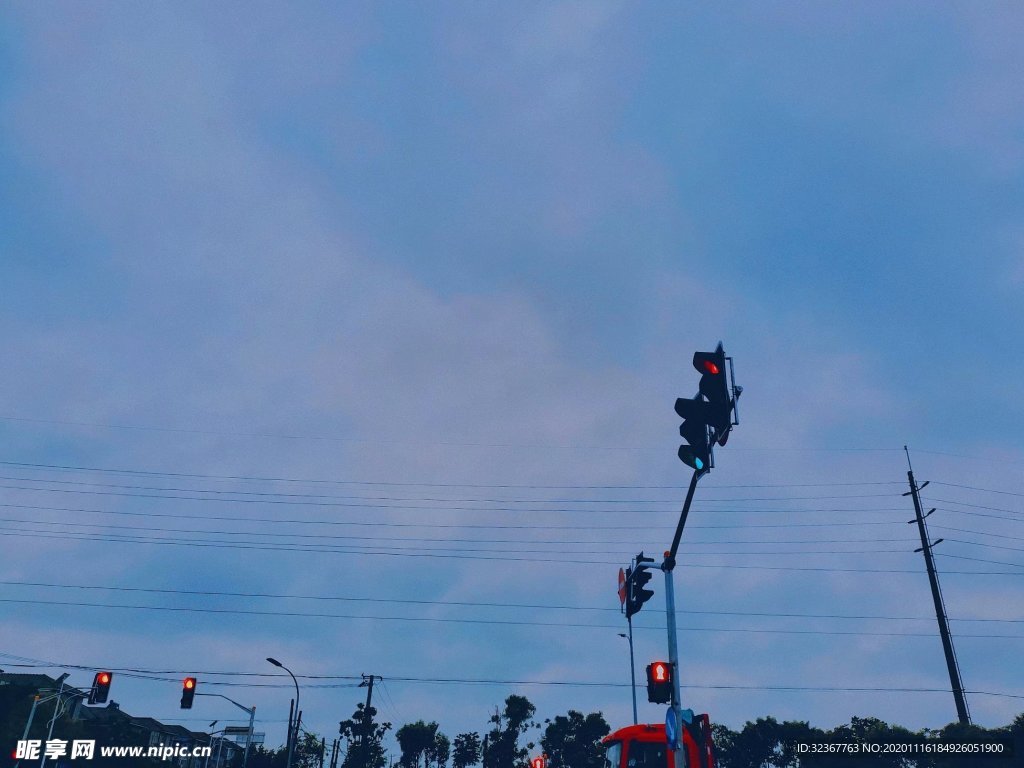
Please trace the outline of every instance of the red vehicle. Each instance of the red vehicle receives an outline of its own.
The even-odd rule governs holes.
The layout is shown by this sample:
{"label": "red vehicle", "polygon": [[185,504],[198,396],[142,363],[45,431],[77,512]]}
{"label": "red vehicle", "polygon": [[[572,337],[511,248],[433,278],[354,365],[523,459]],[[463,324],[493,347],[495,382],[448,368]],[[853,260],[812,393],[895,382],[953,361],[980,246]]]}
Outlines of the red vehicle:
{"label": "red vehicle", "polygon": [[[667,748],[665,724],[640,724],[622,728],[611,733],[602,740],[606,753],[606,768],[675,768],[675,753]],[[682,745],[687,764],[677,768],[716,768],[709,717],[705,714],[695,716],[692,725],[682,729]]]}

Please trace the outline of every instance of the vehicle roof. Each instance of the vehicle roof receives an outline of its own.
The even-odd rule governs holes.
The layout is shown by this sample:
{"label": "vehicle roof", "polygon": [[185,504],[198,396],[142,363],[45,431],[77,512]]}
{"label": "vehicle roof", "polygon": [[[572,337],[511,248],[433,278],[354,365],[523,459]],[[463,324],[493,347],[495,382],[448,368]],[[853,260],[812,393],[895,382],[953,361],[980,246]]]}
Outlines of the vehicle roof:
{"label": "vehicle roof", "polygon": [[667,741],[664,724],[639,724],[625,727],[617,730],[611,733],[602,739],[602,743],[606,743],[619,740],[625,741],[630,740],[634,741],[661,742],[663,743]]}

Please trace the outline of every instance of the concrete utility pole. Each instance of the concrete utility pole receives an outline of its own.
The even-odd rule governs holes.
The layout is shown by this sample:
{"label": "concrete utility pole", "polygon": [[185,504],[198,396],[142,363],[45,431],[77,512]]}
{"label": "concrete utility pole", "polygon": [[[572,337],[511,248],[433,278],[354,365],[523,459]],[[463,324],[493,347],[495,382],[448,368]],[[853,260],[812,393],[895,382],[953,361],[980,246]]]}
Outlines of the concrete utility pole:
{"label": "concrete utility pole", "polygon": [[915,510],[915,519],[907,522],[911,524],[916,522],[922,546],[914,552],[923,552],[948,672],[960,724],[970,724],[971,720],[953,644],[950,633],[943,599],[933,559],[932,548],[943,540],[941,539],[931,543],[925,520],[935,509],[923,514],[919,492],[927,485],[928,481],[920,486],[916,484],[907,447],[904,446],[908,462],[908,479],[911,490],[903,495],[912,497]]}
{"label": "concrete utility pole", "polygon": [[372,723],[372,719],[370,713],[374,680],[381,678],[378,676],[362,674],[363,681],[359,685],[368,689],[366,703],[363,715],[363,732],[361,740],[361,749],[363,760],[363,768],[368,768],[370,752],[369,754]]}

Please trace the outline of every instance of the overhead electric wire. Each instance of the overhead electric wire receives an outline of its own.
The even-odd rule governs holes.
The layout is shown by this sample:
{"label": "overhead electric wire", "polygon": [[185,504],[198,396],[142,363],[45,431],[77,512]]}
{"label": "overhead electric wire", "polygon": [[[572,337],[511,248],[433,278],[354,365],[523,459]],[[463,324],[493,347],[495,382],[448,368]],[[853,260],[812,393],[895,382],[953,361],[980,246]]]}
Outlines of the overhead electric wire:
{"label": "overhead electric wire", "polygon": [[1024,497],[1024,493],[1011,491],[993,489],[939,481],[931,481],[931,484],[941,486],[991,493],[1020,497]]}
{"label": "overhead electric wire", "polygon": [[[437,617],[390,616],[286,611],[270,611],[253,609],[186,606],[161,606],[116,604],[81,601],[62,601],[30,599],[0,598],[0,603],[12,604],[99,608],[117,610],[163,611],[181,613],[205,613],[219,615],[269,616],[288,618],[302,618],[385,621],[424,623],[518,626],[576,629],[620,629],[620,624],[601,624],[591,623]],[[692,627],[680,626],[677,631],[691,632],[849,636],[910,637],[933,638],[934,632],[887,632],[846,630],[780,629],[737,627]],[[958,633],[957,638],[1024,640],[1024,635],[999,635]],[[633,624],[634,630],[662,631],[663,627]]]}
{"label": "overhead electric wire", "polygon": [[[598,498],[464,498],[454,497],[337,495],[302,493],[287,493],[276,491],[253,491],[234,489],[215,489],[133,485],[41,478],[12,477],[0,475],[0,480],[19,482],[48,483],[52,484],[168,492],[173,493],[195,493],[240,496],[275,497],[303,499],[324,499],[354,501],[407,501],[443,503],[516,504],[663,504],[675,509],[678,499],[644,499],[628,498],[620,499]],[[710,503],[724,502],[822,500],[873,498],[896,498],[896,494],[848,494],[832,496],[760,497],[744,497],[719,499],[709,498],[703,499]],[[20,490],[32,490],[62,492],[62,489],[16,487]],[[11,488],[0,484],[0,488]]]}
{"label": "overhead electric wire", "polygon": [[946,504],[951,504],[992,511],[996,511],[1022,515],[1024,511],[970,503],[968,502],[945,499],[941,499],[929,496],[927,497],[922,496],[922,499],[931,503]]}
{"label": "overhead electric wire", "polygon": [[[29,509],[129,516],[245,522],[286,523],[296,525],[324,525],[374,527],[498,529],[517,530],[581,530],[579,525],[510,524],[434,523],[400,523],[388,521],[345,521],[332,519],[268,518],[225,516],[202,514],[167,513],[58,507],[8,503],[0,503],[0,508]],[[762,528],[837,527],[880,525],[896,525],[902,521],[870,521],[815,523],[730,524],[720,525],[692,524],[687,529],[739,529]],[[587,530],[636,530],[638,524],[608,525],[587,522]],[[444,512],[444,508],[438,508],[433,511]],[[665,526],[664,530],[672,530],[671,526]],[[647,526],[646,530],[658,530]]]}
{"label": "overhead electric wire", "polygon": [[[69,664],[35,660],[28,660],[35,663],[14,663],[7,666],[27,668],[92,670],[102,668],[118,674],[156,675],[168,676],[161,678],[151,678],[180,684],[180,675],[209,675],[223,677],[238,677],[279,678],[285,676],[273,673],[254,673],[199,670],[150,670],[102,665]],[[388,674],[385,679],[394,682],[469,685],[496,685],[507,686],[522,685],[543,686],[628,688],[632,684],[623,682],[564,680],[522,680],[485,678],[419,677]],[[815,692],[941,693],[948,696],[948,688],[875,687],[859,686],[800,686],[719,684],[688,681],[687,687],[704,690],[750,690]],[[280,684],[236,683],[227,681],[205,680],[203,684],[240,687],[264,687],[285,688],[292,686],[291,680]],[[295,677],[305,681],[326,680],[360,681],[361,675],[300,675]],[[972,690],[964,693],[1024,700],[1024,695],[999,692]],[[320,688],[353,687],[354,683],[336,684],[319,684],[306,682],[303,688]],[[0,653],[3,657],[12,655]]]}
{"label": "overhead electric wire", "polygon": [[[450,554],[427,552],[366,551],[362,550],[344,551],[318,549],[286,545],[274,546],[252,544],[226,543],[207,544],[190,541],[115,538],[87,535],[8,532],[7,536],[21,536],[33,538],[44,538],[87,541],[101,541],[119,543],[137,543],[161,545],[285,552],[297,552],[327,554],[337,554],[475,560],[510,562],[545,562],[552,563],[602,565],[614,566],[620,564],[616,561],[586,560],[562,557],[553,558],[511,557],[465,554]],[[728,564],[706,564],[683,562],[678,565],[685,568],[791,571],[793,572],[837,572],[895,574],[918,574],[918,570],[896,569],[871,569],[750,565]],[[1018,576],[1024,573],[1001,571],[948,571],[944,574],[967,575]]]}
{"label": "overhead electric wire", "polygon": [[[269,476],[226,475],[115,468],[88,467],[73,465],[4,461],[0,460],[0,465],[53,470],[138,475],[234,481],[275,482],[309,484],[356,485],[412,487],[494,489],[577,490],[685,490],[687,485],[590,485],[582,484],[572,485],[445,483],[430,482],[347,480],[316,478],[300,478]],[[715,485],[707,486],[713,489],[765,488],[866,486],[879,485],[905,485],[902,481],[872,481],[831,483]]]}
{"label": "overhead electric wire", "polygon": [[937,530],[952,531],[999,538],[1020,541],[1024,541],[1024,537],[1014,536],[1002,533],[997,533],[958,528],[935,524],[931,524],[928,528]]}
{"label": "overhead electric wire", "polygon": [[[132,498],[163,499],[181,501],[197,501],[236,504],[259,504],[345,508],[358,508],[400,510],[440,510],[533,513],[551,514],[556,512],[592,514],[621,514],[622,510],[561,509],[523,509],[499,507],[468,507],[445,503],[444,508],[431,505],[359,503],[333,501],[327,502],[321,501],[281,499],[249,499],[157,494],[153,493],[130,493],[118,491],[104,491],[58,488],[41,488],[0,484],[0,489],[27,491],[39,493],[53,493]],[[872,498],[893,498],[893,494],[860,494],[858,495],[826,496],[766,497],[706,500],[718,502],[809,501]],[[633,513],[668,513],[674,511],[673,506],[662,510],[629,510]]]}
{"label": "overhead electric wire", "polygon": [[[353,536],[321,534],[295,534],[261,531],[231,531],[186,529],[155,526],[121,526],[61,521],[46,521],[0,518],[0,522],[12,522],[26,525],[113,529],[113,532],[101,531],[66,531],[70,535],[108,535],[120,538],[136,536],[132,534],[121,534],[117,531],[156,531],[174,533],[185,533],[190,535],[267,536],[321,540],[328,539],[389,542],[393,541],[423,544],[450,543],[547,545],[561,547],[575,547],[579,545],[604,545],[630,543],[621,541],[505,539],[493,540],[481,539]],[[797,542],[773,541],[738,541],[690,542],[682,554],[749,554],[753,555],[768,554],[790,555],[795,554],[829,554],[903,552],[907,549],[877,550],[829,550],[825,551],[805,550],[733,552],[714,552],[694,551],[688,548],[698,545],[744,544],[754,546],[785,544],[841,543],[848,544],[889,543],[913,544],[913,539],[868,539],[852,540],[846,539],[827,542],[801,541]],[[441,547],[453,551],[534,552],[548,552],[548,550],[498,549],[476,549]],[[368,546],[359,544],[323,545],[309,544],[316,547],[339,546],[362,549]],[[604,551],[577,550],[594,554],[620,554],[620,549]],[[8,528],[0,527],[0,531],[36,532],[30,528]],[[394,549],[408,549],[395,545],[373,545]],[[278,542],[246,542],[276,545]],[[189,540],[209,542],[218,540],[196,539]],[[161,540],[156,537],[139,537]],[[39,533],[51,533],[44,529]]]}
{"label": "overhead electric wire", "polygon": [[[455,607],[563,610],[622,613],[620,608],[605,606],[592,606],[474,601],[464,601],[345,596],[337,595],[317,595],[172,589],[168,588],[70,584],[8,580],[0,580],[0,585],[80,590],[88,590],[216,597],[276,599],[290,599],[368,603],[387,603]],[[901,616],[870,614],[836,614],[680,609],[677,614],[772,617],[777,618],[815,618],[861,620],[934,621],[934,615]],[[956,621],[1007,623],[1024,623],[1024,619],[951,617]]]}
{"label": "overhead electric wire", "polygon": [[[359,553],[373,548],[400,553],[408,551],[429,552],[518,554],[557,554],[559,550],[553,550],[452,547],[426,547],[421,544],[413,546],[346,544],[321,544],[304,542],[302,546],[313,552],[340,553]],[[101,540],[136,543],[178,543],[200,545],[236,544],[231,540],[197,538],[193,535],[186,541],[176,538],[127,534],[65,531],[56,536],[49,531],[41,531],[30,529],[0,527],[0,532],[18,535],[39,534],[49,538],[55,537],[90,541]],[[698,551],[684,551],[685,556],[732,555],[756,556],[763,555],[780,555],[789,557],[795,554],[826,554],[830,555],[853,554],[908,554],[908,549],[881,550],[877,549],[855,550],[807,550],[774,552]],[[292,552],[292,545],[269,541],[243,541],[242,544],[253,544]],[[581,550],[571,549],[572,554],[619,555],[621,550]],[[559,542],[545,542],[552,545],[564,546]],[[268,535],[257,533],[249,535]]]}
{"label": "overhead electric wire", "polygon": [[[317,435],[301,435],[223,431],[203,429],[141,425],[109,424],[66,420],[31,418],[0,414],[0,420],[27,423],[87,427],[116,430],[144,431],[238,437],[354,443],[374,445],[403,445],[414,444],[451,447],[581,450],[605,450],[647,452],[662,451],[660,447],[581,445],[522,443],[488,443],[457,441],[435,441],[417,440],[406,436],[392,439],[376,439]],[[773,446],[769,447],[739,447],[730,450],[753,451],[870,452],[888,452],[903,451],[898,447],[783,447]]]}

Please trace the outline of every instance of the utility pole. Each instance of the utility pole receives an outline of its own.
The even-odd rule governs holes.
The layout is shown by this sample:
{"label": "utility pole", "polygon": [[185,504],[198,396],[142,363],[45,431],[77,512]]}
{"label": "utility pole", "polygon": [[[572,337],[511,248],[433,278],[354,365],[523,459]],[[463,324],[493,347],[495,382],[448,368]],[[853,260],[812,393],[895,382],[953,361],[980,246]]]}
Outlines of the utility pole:
{"label": "utility pole", "polygon": [[368,675],[361,675],[363,679],[359,687],[368,687],[366,703],[363,715],[363,733],[361,739],[362,764],[361,768],[370,768],[370,744],[372,724],[371,708],[373,684],[375,679],[380,679],[380,676]]}
{"label": "utility pole", "polygon": [[933,559],[932,548],[943,539],[931,542],[924,519],[936,510],[932,509],[927,513],[923,513],[919,492],[930,482],[917,486],[910,462],[909,450],[904,446],[908,463],[908,476],[910,491],[902,495],[912,497],[915,510],[915,519],[907,522],[911,524],[916,522],[922,546],[914,552],[923,552],[942,644],[958,717],[960,723],[966,725],[971,723],[970,715],[964,693],[963,686],[952,640],[950,633],[943,599]]}

